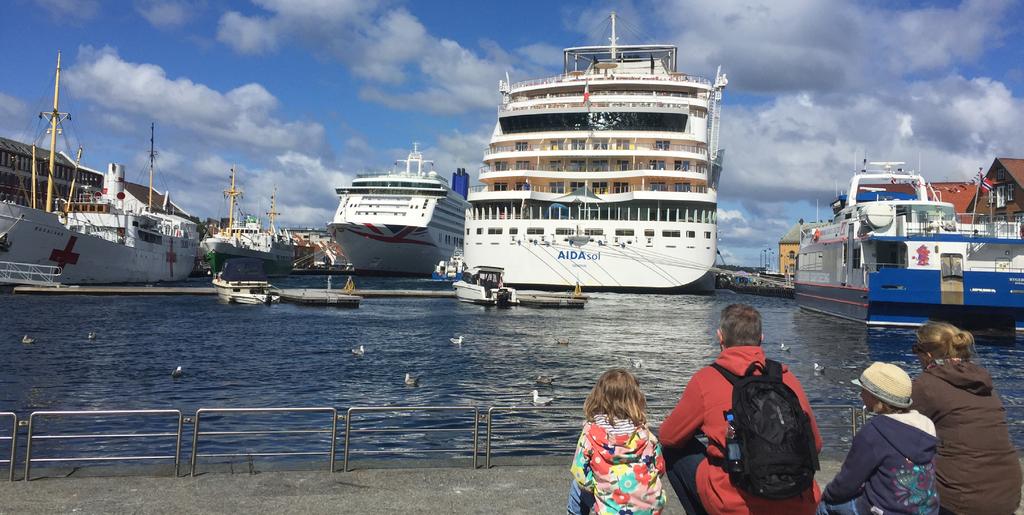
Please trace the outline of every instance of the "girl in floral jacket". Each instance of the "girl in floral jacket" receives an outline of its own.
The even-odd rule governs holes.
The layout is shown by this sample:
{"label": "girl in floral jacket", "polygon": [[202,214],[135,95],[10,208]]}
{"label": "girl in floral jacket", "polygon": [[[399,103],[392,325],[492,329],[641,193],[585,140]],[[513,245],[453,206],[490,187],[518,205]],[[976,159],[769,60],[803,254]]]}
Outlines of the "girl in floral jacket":
{"label": "girl in floral jacket", "polygon": [[588,513],[616,515],[655,515],[661,513],[666,501],[661,479],[665,469],[661,446],[646,425],[646,401],[636,378],[625,369],[612,369],[603,374],[584,403],[585,422],[578,444],[571,470],[574,479],[568,509],[569,514]]}

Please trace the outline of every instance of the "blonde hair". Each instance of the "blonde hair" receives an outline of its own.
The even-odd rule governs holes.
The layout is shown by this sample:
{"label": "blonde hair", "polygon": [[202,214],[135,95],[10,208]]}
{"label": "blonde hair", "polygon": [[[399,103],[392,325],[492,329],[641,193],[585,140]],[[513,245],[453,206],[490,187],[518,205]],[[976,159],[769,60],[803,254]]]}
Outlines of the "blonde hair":
{"label": "blonde hair", "polygon": [[914,349],[929,353],[936,359],[944,359],[955,358],[967,361],[972,356],[974,348],[974,336],[969,332],[958,328],[948,322],[930,321],[917,328],[917,337],[918,341]]}
{"label": "blonde hair", "polygon": [[628,420],[637,426],[646,425],[646,399],[640,387],[639,381],[627,370],[619,368],[609,370],[602,374],[584,403],[584,413],[587,420],[593,423],[595,415],[604,414],[612,421],[617,420]]}

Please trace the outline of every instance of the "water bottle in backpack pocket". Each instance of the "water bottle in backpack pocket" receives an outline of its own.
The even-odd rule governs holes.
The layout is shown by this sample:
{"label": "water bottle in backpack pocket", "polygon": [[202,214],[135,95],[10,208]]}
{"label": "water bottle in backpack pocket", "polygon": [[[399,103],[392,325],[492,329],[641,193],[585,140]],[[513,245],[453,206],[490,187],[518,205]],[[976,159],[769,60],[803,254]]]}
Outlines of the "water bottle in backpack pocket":
{"label": "water bottle in backpack pocket", "polygon": [[813,484],[815,471],[819,468],[817,451],[809,416],[803,409],[795,393],[782,381],[782,364],[767,359],[763,367],[758,363],[752,363],[743,376],[737,376],[717,364],[711,364],[733,385],[732,410],[726,412],[727,434],[722,465],[735,485],[746,492],[769,499],[783,499],[798,496]]}

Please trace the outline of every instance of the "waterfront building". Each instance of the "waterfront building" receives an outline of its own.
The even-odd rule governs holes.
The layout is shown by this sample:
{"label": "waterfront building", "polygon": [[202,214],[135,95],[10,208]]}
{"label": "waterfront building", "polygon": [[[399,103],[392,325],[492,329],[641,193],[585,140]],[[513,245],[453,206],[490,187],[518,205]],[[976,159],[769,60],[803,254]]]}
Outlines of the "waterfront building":
{"label": "waterfront building", "polygon": [[[32,145],[0,136],[0,201],[6,201],[28,207],[32,206]],[[54,179],[55,198],[67,198],[76,166],[74,160],[62,152],[56,152]],[[49,149],[36,146],[36,160],[36,205],[42,208],[46,200],[47,180],[49,165]],[[103,173],[78,165],[78,176],[76,182],[76,189],[91,188],[94,192],[103,186]]]}
{"label": "waterfront building", "polygon": [[677,70],[677,47],[670,45],[618,45],[613,14],[611,45],[566,48],[563,52],[563,74],[518,82],[501,81],[498,119],[478,178],[482,184],[471,189],[468,198],[473,207],[467,212],[465,257],[467,265],[502,267],[506,282],[521,288],[564,289],[579,285],[588,290],[623,291],[708,292],[714,289],[714,275],[709,272],[717,253],[716,206],[722,154],[718,148],[718,107],[727,79],[719,72],[713,81]]}
{"label": "waterfront building", "polygon": [[1024,159],[1010,158],[996,158],[985,173],[983,177],[991,187],[990,189],[984,187],[976,188],[976,201],[972,202],[970,212],[976,212],[982,220],[989,218],[996,222],[1024,222],[1024,191],[1022,187],[1024,183]]}

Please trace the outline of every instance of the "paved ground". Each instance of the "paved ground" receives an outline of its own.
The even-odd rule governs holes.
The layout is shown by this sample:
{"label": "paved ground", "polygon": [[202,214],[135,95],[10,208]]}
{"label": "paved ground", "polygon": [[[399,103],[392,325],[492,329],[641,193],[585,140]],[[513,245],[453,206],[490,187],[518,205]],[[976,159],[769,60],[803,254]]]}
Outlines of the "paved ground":
{"label": "paved ground", "polygon": [[[514,464],[498,465],[490,469],[478,469],[450,464],[427,468],[375,468],[333,473],[322,471],[270,471],[249,473],[247,465],[234,466],[234,473],[224,468],[195,477],[158,477],[151,469],[148,476],[95,477],[97,473],[118,472],[112,469],[96,468],[79,471],[52,471],[45,477],[30,481],[0,482],[0,513],[243,513],[247,512],[336,513],[465,513],[564,514],[569,478],[567,458],[529,460]],[[822,464],[819,481],[823,484],[835,474],[838,464],[830,461]],[[683,512],[673,497],[665,514],[675,515]]]}

